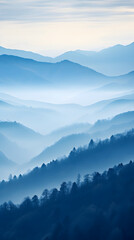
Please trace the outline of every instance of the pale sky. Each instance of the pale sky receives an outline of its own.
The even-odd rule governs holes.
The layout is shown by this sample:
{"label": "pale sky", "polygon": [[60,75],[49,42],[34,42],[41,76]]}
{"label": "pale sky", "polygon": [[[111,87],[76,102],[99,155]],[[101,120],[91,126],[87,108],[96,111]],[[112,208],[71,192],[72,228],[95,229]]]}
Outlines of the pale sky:
{"label": "pale sky", "polygon": [[79,49],[88,50],[97,50],[120,43],[125,45],[134,41],[134,0],[68,0],[0,0],[0,45],[9,48],[21,49],[33,51],[41,53],[45,55],[54,56],[66,51]]}

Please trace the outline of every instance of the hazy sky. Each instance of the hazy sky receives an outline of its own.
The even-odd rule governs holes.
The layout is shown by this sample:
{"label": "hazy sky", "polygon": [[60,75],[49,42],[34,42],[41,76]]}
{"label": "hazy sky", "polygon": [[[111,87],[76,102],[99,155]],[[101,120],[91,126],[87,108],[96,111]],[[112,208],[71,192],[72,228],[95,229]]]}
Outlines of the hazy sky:
{"label": "hazy sky", "polygon": [[134,0],[37,0],[0,0],[0,45],[11,48],[16,48],[35,51],[48,55],[54,56],[64,51],[77,49],[98,50],[102,48],[120,43],[123,44],[128,44],[134,41]]}

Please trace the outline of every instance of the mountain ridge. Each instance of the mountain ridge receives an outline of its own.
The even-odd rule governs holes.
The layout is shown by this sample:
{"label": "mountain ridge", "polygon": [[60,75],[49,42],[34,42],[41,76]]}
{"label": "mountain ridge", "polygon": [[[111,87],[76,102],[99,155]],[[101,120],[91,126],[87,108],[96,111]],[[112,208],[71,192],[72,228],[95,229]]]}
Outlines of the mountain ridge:
{"label": "mountain ridge", "polygon": [[53,86],[62,85],[77,85],[75,84],[82,85],[89,85],[93,86],[97,84],[102,85],[103,83],[107,83],[107,77],[102,74],[95,71],[89,68],[73,62],[66,60],[60,62],[54,63],[42,62],[38,62],[34,60],[14,56],[6,55],[1,55],[0,58],[0,67],[1,71],[0,80],[1,85],[4,86],[8,84],[11,86],[12,85],[30,85],[43,86],[41,85],[48,86],[55,85]]}
{"label": "mountain ridge", "polygon": [[79,173],[83,175],[87,173],[87,168],[90,168],[90,173],[94,171],[103,171],[112,166],[119,163],[119,155],[122,159],[122,163],[126,163],[126,162],[131,160],[134,156],[134,129],[126,133],[114,135],[110,139],[106,139],[102,141],[95,142],[91,139],[87,148],[73,149],[70,153],[68,157],[61,160],[60,161],[56,160],[51,162],[46,165],[44,164],[39,168],[37,167],[27,174],[22,175],[24,176],[19,177],[7,182],[0,183],[0,196],[0,202],[10,201],[9,200],[17,202],[22,201],[22,199],[28,195],[30,196],[36,194],[41,194],[44,188],[53,188],[59,186],[60,183],[64,181],[71,181],[75,179]]}
{"label": "mountain ridge", "polygon": [[[127,45],[117,44],[113,46],[102,49],[103,50],[96,51],[78,50],[80,49],[65,52],[53,58],[36,53],[27,51],[19,50],[8,49],[1,47],[0,48],[0,55],[4,54],[13,55],[20,57],[23,57],[36,60],[37,61],[53,63],[59,62],[63,60],[68,60],[93,69],[98,72],[102,73],[105,75],[112,76],[116,76],[123,75],[134,70],[134,66],[133,62],[134,62],[133,56],[134,52],[134,42],[131,43]],[[118,57],[121,55],[121,58]],[[110,67],[111,65],[111,69],[110,71]],[[111,58],[111,63],[110,61]]]}

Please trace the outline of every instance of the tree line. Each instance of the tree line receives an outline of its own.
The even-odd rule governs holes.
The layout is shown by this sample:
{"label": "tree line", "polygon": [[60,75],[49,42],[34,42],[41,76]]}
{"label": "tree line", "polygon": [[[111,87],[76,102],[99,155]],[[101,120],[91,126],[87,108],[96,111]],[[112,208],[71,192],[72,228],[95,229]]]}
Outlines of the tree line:
{"label": "tree line", "polygon": [[97,141],[99,142],[90,141],[88,146],[84,148],[74,149],[70,152],[69,156],[64,158],[60,160],[52,160],[49,164],[44,164],[40,167],[35,168],[27,174],[11,177],[11,175],[9,181],[2,181],[0,184],[0,203],[11,200],[17,203],[21,201],[24,197],[29,196],[31,197],[36,194],[39,195],[41,194],[44,188],[50,189],[54,187],[59,187],[62,181],[74,181],[79,173],[83,176],[88,172],[93,173],[91,172],[97,171],[101,172],[110,167],[118,164],[121,158],[122,163],[127,163],[130,159],[134,159],[134,129],[124,134],[115,135],[108,139]]}
{"label": "tree line", "polygon": [[90,240],[134,240],[134,234],[133,221],[134,217],[134,162],[130,161],[130,163],[125,165],[120,164],[102,173],[96,172],[91,176],[87,173],[82,182],[79,174],[76,182],[63,182],[60,187],[60,189],[55,188],[50,191],[46,189],[43,192],[40,198],[36,195],[31,198],[27,197],[20,205],[16,205],[11,202],[5,203],[0,206],[0,239],[3,240],[38,240]]}

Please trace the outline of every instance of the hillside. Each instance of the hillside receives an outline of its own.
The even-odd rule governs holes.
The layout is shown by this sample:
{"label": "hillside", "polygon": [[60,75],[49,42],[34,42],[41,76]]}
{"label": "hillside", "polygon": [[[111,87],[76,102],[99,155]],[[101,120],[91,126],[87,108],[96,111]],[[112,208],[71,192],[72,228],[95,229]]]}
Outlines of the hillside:
{"label": "hillside", "polygon": [[10,160],[0,151],[0,169],[7,168],[7,167],[11,167],[15,166],[15,163]]}
{"label": "hillside", "polygon": [[127,97],[123,96],[122,97],[110,99],[102,101],[97,102],[97,103],[86,106],[87,112],[79,119],[82,121],[85,119],[91,122],[93,118],[96,122],[97,119],[100,119],[113,118],[114,116],[125,112],[132,111],[134,110],[134,98],[132,98],[128,99]]}
{"label": "hillside", "polygon": [[[134,126],[134,113],[132,110],[131,112],[127,112],[117,115],[111,119],[107,119],[99,120],[94,124],[92,126],[88,125],[86,129],[82,130],[84,131],[79,134],[78,133],[65,135],[64,134],[66,134],[66,128],[64,128],[58,131],[54,132],[54,136],[51,134],[47,136],[44,137],[49,139],[47,140],[49,141],[53,139],[53,137],[55,138],[54,139],[60,135],[56,135],[57,132],[57,134],[62,133],[62,137],[56,142],[52,145],[46,148],[37,156],[33,158],[30,162],[31,166],[35,166],[37,165],[39,166],[42,162],[46,163],[49,161],[57,159],[61,159],[63,156],[67,156],[73,147],[77,148],[88,144],[88,143],[92,138],[95,140],[108,138],[109,137],[113,134],[117,134],[118,132],[122,132],[131,130]],[[68,126],[67,130],[70,129]],[[72,131],[73,133],[73,127],[72,129],[71,127]]]}
{"label": "hillside", "polygon": [[11,85],[18,86],[22,85],[25,86],[32,86],[32,87],[36,86],[40,87],[41,86],[47,86],[45,87],[53,86],[57,87],[58,85],[63,86],[67,86],[69,85],[76,86],[76,84],[82,86],[86,85],[91,86],[96,86],[94,85],[100,86],[104,84],[104,83],[108,83],[108,78],[103,75],[91,69],[69,61],[65,60],[61,62],[56,63],[52,63],[38,62],[34,60],[17,57],[16,56],[0,55],[0,68],[1,72],[0,79],[0,84],[3,86],[13,86]]}
{"label": "hillside", "polygon": [[[40,152],[45,146],[45,140],[44,136],[21,124],[15,121],[12,122],[8,121],[0,121],[0,139],[3,139],[1,143],[0,144],[0,149],[10,158],[19,164],[22,163],[27,162],[31,158]],[[15,109],[17,109],[16,106]],[[10,113],[11,115],[11,110]]]}
{"label": "hillside", "polygon": [[[0,181],[2,181],[4,179],[8,179],[12,172],[13,174],[14,172],[17,168],[17,164],[13,161],[12,160],[10,157],[9,150],[8,148],[10,147],[7,145],[7,152],[8,154],[6,155],[2,152],[3,148],[2,149],[0,145]],[[0,135],[0,139],[1,141],[1,137]],[[9,155],[9,159],[8,157],[7,155]],[[3,142],[2,145],[4,144]],[[12,157],[12,154],[11,155]]]}
{"label": "hillside", "polygon": [[102,171],[108,168],[113,165],[118,164],[121,157],[123,163],[127,162],[130,159],[134,159],[134,130],[122,135],[112,136],[109,141],[108,139],[101,141],[97,143],[90,141],[88,148],[80,149],[71,151],[68,157],[59,161],[53,161],[46,165],[44,163],[41,168],[37,167],[27,174],[14,179],[8,182],[0,183],[0,202],[9,201],[9,200],[17,202],[23,201],[21,200],[28,195],[31,196],[35,194],[41,194],[44,188],[53,188],[59,186],[60,182],[65,181],[73,180],[77,177],[78,173],[82,174],[86,174],[88,168],[90,173],[94,171]]}
{"label": "hillside", "polygon": [[25,146],[19,146],[19,144],[18,144],[12,140],[9,140],[5,135],[1,134],[1,131],[0,133],[0,151],[1,151],[10,159],[15,162],[19,164],[23,162],[27,159],[28,161],[28,154],[24,147]]}
{"label": "hillside", "polygon": [[74,134],[63,137],[58,141],[54,144],[50,146],[45,149],[37,156],[30,161],[30,164],[33,164],[33,166],[39,165],[43,163],[44,162],[46,163],[52,160],[59,158],[61,158],[68,155],[72,148],[73,149],[74,147],[78,148],[79,146],[83,146],[88,143],[90,139],[90,135],[85,133],[80,133],[82,134]]}
{"label": "hillside", "polygon": [[121,45],[115,45],[115,46],[104,49],[98,52],[88,51],[84,51],[80,50],[72,51],[67,52],[59,56],[54,60],[57,61],[61,61],[65,59],[72,61],[91,68],[106,75],[112,76],[125,74],[134,70],[134,42],[130,44],[125,46]]}
{"label": "hillside", "polygon": [[131,160],[130,164],[124,165],[121,163],[117,166],[108,170],[101,174],[97,172],[93,174],[91,179],[88,174],[86,174],[83,182],[79,177],[75,183],[69,183],[63,182],[60,187],[60,189],[54,189],[49,192],[46,188],[39,199],[36,194],[31,199],[27,197],[21,204],[16,206],[11,202],[3,204],[0,208],[0,239],[5,240],[12,240],[16,239],[23,240],[23,239],[28,240],[30,239],[37,240],[64,240],[85,240],[89,239],[96,240],[130,240],[134,238],[133,220],[134,216],[133,191],[134,187],[134,164]]}
{"label": "hillside", "polygon": [[57,129],[46,135],[43,137],[47,140],[45,142],[51,143],[48,145],[51,145],[55,143],[61,139],[61,138],[66,137],[73,134],[73,135],[76,134],[87,133],[92,125],[89,123],[77,123],[69,125],[68,125]]}
{"label": "hillside", "polygon": [[42,62],[49,62],[53,63],[60,62],[66,60],[68,60],[79,64],[93,69],[98,72],[100,72],[106,75],[112,76],[125,74],[134,70],[134,43],[132,43],[128,45],[121,45],[119,44],[102,50],[97,52],[95,51],[86,51],[82,50],[70,51],[64,53],[54,58],[49,57],[40,55],[40,54],[35,53],[21,50],[8,49],[1,47],[0,48],[0,55],[6,54],[8,55],[12,55],[24,58],[27,58]]}
{"label": "hillside", "polygon": [[52,59],[51,57],[47,57],[40,55],[40,54],[28,51],[13,49],[8,49],[0,46],[0,55],[11,55],[20,57],[25,58],[32,59],[37,61],[48,62],[46,61],[50,62]]}
{"label": "hillside", "polygon": [[36,141],[44,139],[42,138],[44,137],[40,134],[25,126],[15,121],[14,122],[0,121],[0,132],[4,135],[10,139],[18,142],[21,143],[24,141],[26,141],[26,142],[31,140]]}
{"label": "hillside", "polygon": [[102,133],[105,136],[109,130],[111,136],[112,132],[114,133],[112,134],[118,133],[115,131],[119,131],[121,132],[129,130],[132,128],[134,128],[134,111],[129,111],[117,115],[111,119],[106,119],[98,120],[90,129],[90,134],[92,134],[96,132],[99,134],[98,137],[99,137],[100,134],[98,133]]}

